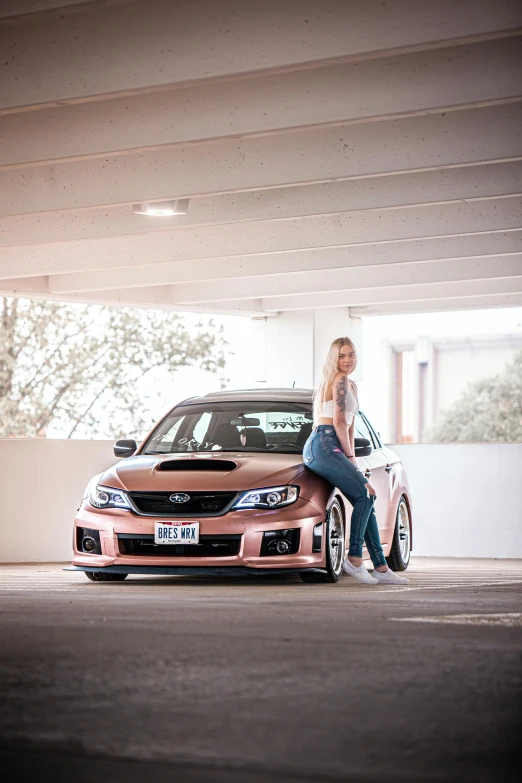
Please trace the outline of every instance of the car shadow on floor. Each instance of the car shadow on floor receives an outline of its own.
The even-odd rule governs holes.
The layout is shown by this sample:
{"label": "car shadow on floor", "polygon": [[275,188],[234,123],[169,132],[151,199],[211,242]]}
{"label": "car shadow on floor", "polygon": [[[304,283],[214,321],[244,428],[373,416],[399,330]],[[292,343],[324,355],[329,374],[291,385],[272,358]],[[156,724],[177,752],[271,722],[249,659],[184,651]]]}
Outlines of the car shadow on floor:
{"label": "car shadow on floor", "polygon": [[99,582],[93,583],[86,580],[85,584],[95,589],[116,588],[123,590],[129,587],[137,587],[145,589],[149,587],[181,587],[185,586],[216,587],[237,586],[255,589],[268,586],[279,587],[286,585],[298,585],[307,586],[300,579],[298,575],[262,576],[255,575],[249,576],[225,576],[221,577],[211,576],[186,576],[163,576],[159,577],[151,576],[136,576],[128,577],[124,582]]}

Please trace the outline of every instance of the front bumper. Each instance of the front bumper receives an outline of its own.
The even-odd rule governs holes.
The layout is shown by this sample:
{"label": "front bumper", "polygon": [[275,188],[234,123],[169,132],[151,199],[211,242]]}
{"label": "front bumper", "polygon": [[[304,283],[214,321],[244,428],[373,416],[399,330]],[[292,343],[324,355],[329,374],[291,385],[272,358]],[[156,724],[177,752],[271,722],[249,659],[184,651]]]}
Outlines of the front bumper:
{"label": "front bumper", "polygon": [[[138,555],[125,553],[119,536],[153,536],[155,521],[165,521],[165,518],[143,517],[126,510],[114,509],[99,511],[93,508],[87,501],[83,502],[76,517],[73,539],[74,556],[72,562],[74,569],[91,571],[100,570],[117,573],[178,574],[208,574],[281,573],[309,569],[322,570],[325,566],[324,542],[322,552],[312,552],[313,528],[324,521],[324,515],[312,502],[300,497],[296,503],[278,510],[237,510],[218,517],[200,517],[200,536],[241,535],[238,554],[224,556],[162,555],[162,545],[157,545],[157,555]],[[299,548],[296,554],[260,556],[264,531],[283,530],[289,528],[300,528]],[[86,554],[78,549],[76,531],[78,527],[99,530],[102,554]]]}

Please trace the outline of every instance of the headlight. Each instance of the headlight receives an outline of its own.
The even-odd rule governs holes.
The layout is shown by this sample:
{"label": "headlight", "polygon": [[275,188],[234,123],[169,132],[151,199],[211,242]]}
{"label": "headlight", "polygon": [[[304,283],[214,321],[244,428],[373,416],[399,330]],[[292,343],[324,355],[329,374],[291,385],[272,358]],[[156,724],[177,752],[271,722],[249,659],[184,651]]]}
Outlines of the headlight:
{"label": "headlight", "polygon": [[89,498],[89,502],[95,507],[100,509],[107,508],[120,508],[129,509],[131,508],[125,492],[101,485],[97,485],[91,492]]}
{"label": "headlight", "polygon": [[299,495],[299,486],[281,486],[247,491],[241,495],[234,505],[233,509],[248,508],[277,508],[294,503],[297,499]]}

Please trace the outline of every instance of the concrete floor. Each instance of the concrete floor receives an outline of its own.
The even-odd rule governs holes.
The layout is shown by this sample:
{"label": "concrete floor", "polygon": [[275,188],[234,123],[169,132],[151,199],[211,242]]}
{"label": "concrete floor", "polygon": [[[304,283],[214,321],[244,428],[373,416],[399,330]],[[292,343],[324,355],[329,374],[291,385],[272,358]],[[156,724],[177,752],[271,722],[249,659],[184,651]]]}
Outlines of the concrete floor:
{"label": "concrete floor", "polygon": [[37,779],[88,781],[192,781],[258,783],[262,781],[451,781],[513,781],[520,751],[522,615],[522,561],[412,560],[409,588],[364,588],[345,576],[339,585],[305,585],[293,577],[244,579],[133,578],[117,585],[89,583],[82,574],[64,572],[58,565],[0,566],[0,763],[8,783]]}

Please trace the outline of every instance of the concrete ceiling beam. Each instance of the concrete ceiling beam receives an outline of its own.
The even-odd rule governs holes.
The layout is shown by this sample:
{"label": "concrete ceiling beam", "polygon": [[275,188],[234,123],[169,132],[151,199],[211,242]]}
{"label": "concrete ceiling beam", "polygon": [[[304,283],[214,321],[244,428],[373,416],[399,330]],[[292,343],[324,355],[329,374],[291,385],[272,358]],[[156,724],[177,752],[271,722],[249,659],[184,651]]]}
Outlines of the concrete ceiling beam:
{"label": "concrete ceiling beam", "polygon": [[[370,315],[492,308],[497,307],[516,307],[522,305],[522,295],[519,277],[505,280],[488,281],[487,294],[478,292],[482,289],[468,283],[450,284],[443,291],[432,284],[419,286],[418,299],[395,301],[390,301],[387,292],[382,297],[380,291],[375,289],[361,294],[367,300],[374,300],[371,304],[357,305],[355,295],[350,295],[351,304],[341,298],[342,306],[348,306],[352,317],[358,317]],[[168,310],[179,312],[189,312],[257,317],[274,317],[278,311],[266,311],[260,298],[240,302],[223,302],[207,305],[181,305],[172,302],[171,286],[163,287],[90,293],[79,296],[70,295],[66,296],[49,293],[47,289],[46,278],[36,279],[32,278],[30,286],[28,280],[10,281],[0,280],[0,295],[17,296],[33,299],[126,307]],[[314,298],[313,308],[334,306],[329,302],[323,302]],[[462,285],[466,286],[463,294]],[[268,300],[272,307],[273,300]],[[397,287],[393,292],[398,293]],[[438,297],[442,292],[443,298]]]}
{"label": "concrete ceiling beam", "polygon": [[518,75],[522,70],[522,38],[513,38],[359,63],[352,63],[265,77],[224,82],[137,96],[59,107],[42,111],[31,122],[24,112],[0,117],[0,168],[85,158],[102,158],[109,155],[163,148],[195,141],[270,133],[310,126],[327,126],[430,113],[511,101],[522,97],[522,84]]}
{"label": "concrete ceiling beam", "polygon": [[[282,312],[347,306],[354,307],[376,304],[385,304],[426,302],[433,299],[470,298],[477,296],[522,294],[522,276],[507,279],[479,280],[419,284],[412,286],[398,286],[352,291],[338,291],[319,294],[309,294],[301,296],[283,296],[269,299],[259,298],[241,301],[241,305],[247,308],[252,307],[254,302],[261,302],[263,310],[267,312]],[[235,302],[231,301],[216,302],[214,306],[233,307]]]}
{"label": "concrete ceiling beam", "polygon": [[[471,280],[417,284],[409,286],[395,286],[353,291],[338,291],[317,295],[310,295],[262,299],[263,310],[276,312],[316,308],[320,309],[341,306],[359,306],[400,302],[411,302],[458,297],[464,298],[484,295],[522,293],[522,276],[503,279]],[[242,304],[248,307],[250,300],[244,300]],[[220,306],[225,307],[227,303],[222,302]]]}
{"label": "concrete ceiling beam", "polygon": [[[354,307],[415,307],[417,303],[426,304],[428,311],[434,302],[457,298],[468,303],[476,298],[485,299],[501,298],[507,302],[511,297],[522,296],[522,276],[516,278],[458,282],[450,283],[417,285],[413,290],[410,286],[367,290],[350,293],[349,297],[340,296],[334,301],[340,301],[340,305],[332,304],[323,298],[313,299],[308,309],[336,306],[349,306],[352,315]],[[241,302],[235,301],[181,305],[173,301],[172,287],[167,286],[154,289],[145,289],[141,292],[131,289],[114,292],[100,292],[88,294],[87,298],[68,296],[67,301],[84,301],[124,306],[138,304],[183,312],[200,312],[257,317],[275,317],[280,311],[273,309],[274,301],[255,298]],[[285,302],[285,298],[281,298],[282,309],[301,309]]]}
{"label": "concrete ceiling beam", "polygon": [[[0,248],[0,277],[19,277],[44,274],[56,275],[52,284],[56,291],[69,292],[185,282],[178,278],[179,262],[214,258],[216,271],[227,262],[228,257],[256,255],[252,263],[258,262],[260,254],[274,254],[332,248],[332,256],[339,247],[420,239],[516,231],[518,239],[521,226],[522,202],[518,198],[413,208],[414,215],[406,215],[407,210],[364,213],[345,213],[331,217],[315,217],[273,222],[268,231],[265,223],[242,224],[240,232],[232,225],[118,238]],[[281,271],[276,257],[276,274]]]}
{"label": "concrete ceiling beam", "polygon": [[350,179],[522,159],[522,103],[508,105],[372,123],[283,133],[273,136],[220,141],[176,147],[158,151],[18,169],[0,171],[0,216],[122,205],[145,201],[219,194]]}
{"label": "concrete ceiling beam", "polygon": [[300,295],[307,298],[325,293],[342,291],[355,293],[365,289],[397,286],[403,288],[409,286],[416,290],[417,284],[436,283],[507,277],[522,275],[522,253],[510,256],[442,260],[433,262],[401,263],[299,273],[256,277],[184,284],[178,284],[173,287],[174,301],[184,304],[239,300],[275,297],[278,301],[283,297]]}
{"label": "concrete ceiling beam", "polygon": [[390,209],[418,205],[438,204],[453,201],[466,201],[522,194],[522,161],[488,165],[445,169],[384,177],[351,180],[192,199],[187,215],[167,219],[146,217],[134,214],[128,206],[21,215],[0,219],[0,246],[24,245],[90,238],[96,238],[163,231],[179,228],[292,218],[360,210]]}
{"label": "concrete ceiling beam", "polygon": [[41,294],[45,296],[49,294],[49,277],[45,275],[41,276],[36,276],[28,278],[18,278],[0,279],[0,296],[6,295],[21,296],[25,294]]}
{"label": "concrete ceiling beam", "polygon": [[277,311],[265,312],[262,305],[261,299],[252,299],[247,302],[237,302],[227,303],[222,306],[218,303],[208,306],[204,303],[196,305],[180,306],[173,300],[171,286],[152,288],[153,293],[147,293],[150,289],[144,289],[138,292],[134,289],[121,289],[117,291],[89,293],[88,297],[86,301],[84,295],[78,297],[72,296],[65,297],[67,301],[85,301],[101,304],[125,306],[149,306],[183,312],[196,312],[226,315],[239,315],[251,317],[272,317],[277,315]]}
{"label": "concrete ceiling beam", "polygon": [[[259,275],[269,277],[273,275],[290,274],[321,270],[336,270],[350,267],[377,264],[381,265],[447,259],[458,259],[469,255],[496,257],[522,252],[522,230],[504,233],[483,234],[375,244],[264,255],[242,256],[184,262],[176,262],[176,284],[187,282],[220,280],[233,278],[246,279]],[[67,280],[69,275],[51,276],[51,287],[77,288],[81,291],[96,289],[100,282],[96,273],[77,273],[73,281]],[[129,271],[126,267],[126,276],[121,269],[122,286],[129,286]],[[169,275],[164,273],[164,278],[168,285]]]}
{"label": "concrete ceiling beam", "polygon": [[362,317],[376,315],[381,315],[419,313],[453,311],[482,310],[497,308],[509,308],[522,306],[522,293],[509,293],[505,294],[477,295],[472,297],[455,297],[444,299],[436,299],[413,302],[389,303],[369,305],[358,307],[349,307],[350,317]]}
{"label": "concrete ceiling beam", "polygon": [[174,303],[172,299],[172,291],[170,286],[150,287],[139,291],[135,289],[129,290],[124,289],[110,292],[98,292],[80,296],[66,296],[54,294],[49,291],[47,276],[40,277],[0,280],[0,296],[9,296],[48,301],[67,302],[125,307],[170,310],[178,312],[190,312],[257,317],[278,315],[276,312],[264,313],[260,300],[250,301],[245,304],[239,302],[221,307],[217,305],[208,306],[204,305],[195,305],[185,306]]}
{"label": "concrete ceiling beam", "polygon": [[318,5],[315,0],[265,0],[261,5],[240,0],[193,0],[189,3],[174,3],[169,0],[148,0],[144,2],[89,3],[6,20],[0,28],[0,48],[5,65],[0,95],[0,108],[11,111],[66,102],[79,102],[110,95],[133,94],[213,79],[234,78],[255,73],[273,73],[332,62],[361,59],[439,47],[445,42],[464,43],[509,35],[522,27],[522,12],[512,0],[416,0],[397,0],[389,5],[373,0],[364,3],[324,0]]}
{"label": "concrete ceiling beam", "polygon": [[0,9],[0,19],[13,19],[32,14],[40,14],[51,9],[64,8],[91,2],[100,2],[100,0],[3,0]]}

